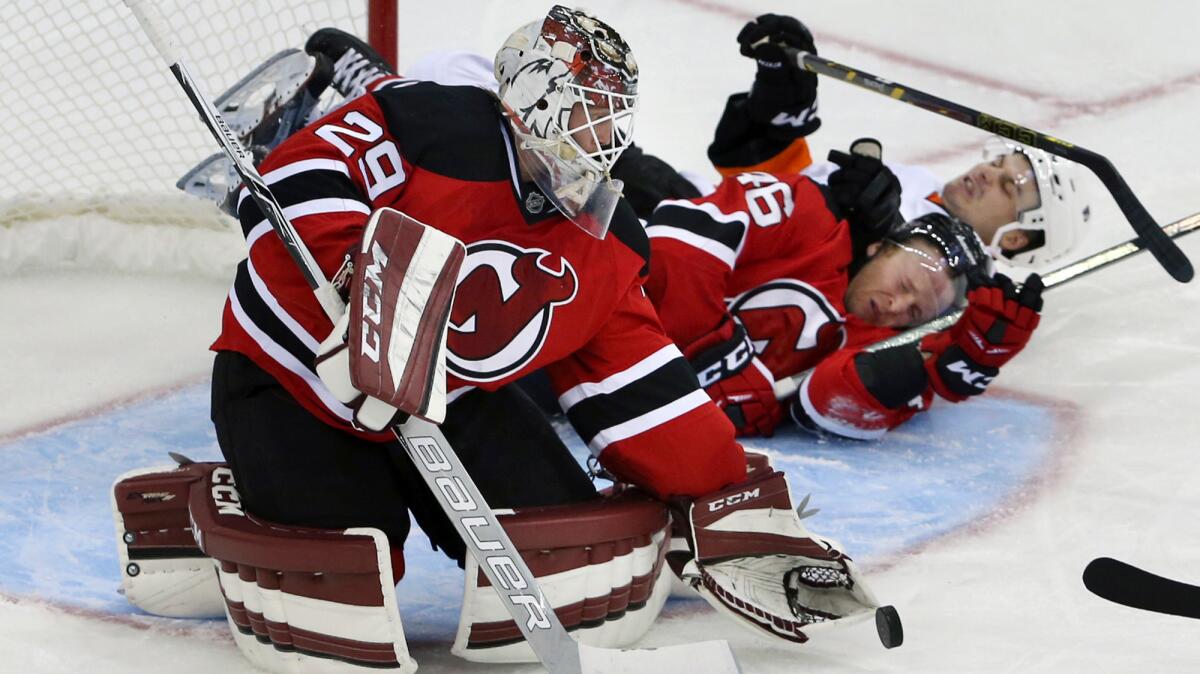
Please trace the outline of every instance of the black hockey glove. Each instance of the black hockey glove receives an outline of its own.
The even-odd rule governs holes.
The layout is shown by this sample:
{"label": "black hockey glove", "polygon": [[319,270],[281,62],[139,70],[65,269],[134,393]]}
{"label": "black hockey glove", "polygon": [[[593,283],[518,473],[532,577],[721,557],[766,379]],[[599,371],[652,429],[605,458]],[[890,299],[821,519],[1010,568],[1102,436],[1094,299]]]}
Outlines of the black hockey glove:
{"label": "black hockey glove", "polygon": [[666,199],[691,199],[701,196],[699,190],[671,166],[657,157],[647,154],[639,146],[631,145],[621,155],[611,170],[612,177],[623,181],[623,195],[633,208],[639,219],[647,219],[660,202]]}
{"label": "black hockey glove", "polygon": [[801,22],[792,17],[773,14],[764,14],[746,24],[737,36],[741,54],[756,59],[758,66],[755,81],[748,100],[748,112],[753,121],[787,131],[794,136],[805,136],[817,130],[820,125],[816,104],[817,75],[803,70],[788,54],[784,47],[816,54],[816,50],[811,33]]}
{"label": "black hockey glove", "polygon": [[881,147],[878,141],[864,137],[852,143],[849,154],[834,150],[829,151],[828,160],[840,167],[829,175],[828,186],[833,200],[851,227],[870,240],[879,240],[894,224],[898,224],[903,219],[899,212],[901,201],[901,186],[897,177],[881,160]]}

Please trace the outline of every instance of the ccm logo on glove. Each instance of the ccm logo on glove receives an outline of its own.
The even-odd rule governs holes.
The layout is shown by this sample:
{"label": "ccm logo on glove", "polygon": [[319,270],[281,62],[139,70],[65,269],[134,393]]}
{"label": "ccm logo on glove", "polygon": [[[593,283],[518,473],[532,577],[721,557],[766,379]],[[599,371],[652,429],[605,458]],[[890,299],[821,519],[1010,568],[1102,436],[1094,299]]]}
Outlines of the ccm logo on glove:
{"label": "ccm logo on glove", "polygon": [[697,377],[701,386],[706,387],[718,381],[736,374],[749,364],[754,355],[753,344],[743,330],[740,334],[742,340],[729,352],[720,357],[714,362],[697,373]]}
{"label": "ccm logo on glove", "polygon": [[389,261],[388,257],[377,242],[372,242],[371,252],[372,263],[366,267],[364,276],[367,282],[363,284],[363,312],[361,346],[362,352],[372,361],[378,364],[381,339],[380,329],[383,301],[383,283],[382,278]]}

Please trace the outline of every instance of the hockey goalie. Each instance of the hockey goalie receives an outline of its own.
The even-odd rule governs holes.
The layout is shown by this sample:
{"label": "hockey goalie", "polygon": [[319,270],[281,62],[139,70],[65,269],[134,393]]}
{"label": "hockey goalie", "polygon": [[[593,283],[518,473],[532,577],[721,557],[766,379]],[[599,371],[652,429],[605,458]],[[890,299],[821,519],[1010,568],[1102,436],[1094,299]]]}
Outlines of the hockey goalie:
{"label": "hockey goalie", "polygon": [[[124,562],[137,561],[138,573],[124,575],[127,596],[148,612],[199,616],[219,606],[245,656],[267,671],[364,671],[381,667],[413,671],[392,586],[403,579],[411,514],[434,545],[466,570],[462,616],[452,651],[472,661],[529,662],[533,656],[433,496],[387,428],[413,414],[437,422],[540,581],[563,624],[582,642],[613,647],[632,645],[650,628],[665,598],[669,565],[719,612],[773,640],[804,644],[808,626],[867,614],[879,606],[848,555],[835,543],[806,530],[782,473],[756,459],[751,469],[728,418],[699,385],[691,365],[664,332],[643,287],[649,272],[649,240],[609,171],[630,142],[637,101],[638,67],[629,48],[612,26],[581,12],[557,6],[509,36],[494,59],[499,92],[402,79],[364,43],[335,29],[315,32],[305,49],[332,69],[328,80],[348,101],[285,139],[264,158],[259,170],[319,265],[348,302],[346,315],[331,324],[253,198],[244,189],[229,192],[249,248],[230,289],[215,350],[211,415],[226,464],[193,464],[130,475],[113,490]],[[546,370],[563,412],[617,487],[599,494],[539,409],[512,383],[534,370]],[[673,528],[687,545],[670,551]],[[195,563],[200,551],[216,564]]]}

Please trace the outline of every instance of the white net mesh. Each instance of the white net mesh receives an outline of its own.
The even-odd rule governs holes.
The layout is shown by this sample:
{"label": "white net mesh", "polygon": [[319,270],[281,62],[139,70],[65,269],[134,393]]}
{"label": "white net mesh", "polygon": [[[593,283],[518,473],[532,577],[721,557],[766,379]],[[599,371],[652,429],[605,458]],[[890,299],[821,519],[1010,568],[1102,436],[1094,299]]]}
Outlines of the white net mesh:
{"label": "white net mesh", "polygon": [[[189,168],[219,149],[121,0],[7,0],[0,3],[0,21],[6,35],[0,42],[0,64],[5,70],[0,80],[0,229],[48,219],[94,212],[125,223],[168,223],[182,226],[220,229],[228,226],[212,205],[180,193],[173,184]],[[214,2],[162,0],[161,5],[188,65],[206,94],[213,98],[264,59],[282,49],[301,47],[310,33],[323,26],[336,26],[365,36],[367,0],[222,0]]]}

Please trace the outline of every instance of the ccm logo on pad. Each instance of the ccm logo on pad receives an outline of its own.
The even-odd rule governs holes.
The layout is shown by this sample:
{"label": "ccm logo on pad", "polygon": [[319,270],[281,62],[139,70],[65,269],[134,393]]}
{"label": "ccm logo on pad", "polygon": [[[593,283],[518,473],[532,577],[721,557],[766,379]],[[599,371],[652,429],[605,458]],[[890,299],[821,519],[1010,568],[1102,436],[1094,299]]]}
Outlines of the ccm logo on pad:
{"label": "ccm logo on pad", "polygon": [[760,489],[756,488],[741,493],[728,496],[724,498],[709,502],[708,507],[709,512],[714,512],[722,509],[728,506],[732,506],[760,497]]}
{"label": "ccm logo on pad", "polygon": [[213,470],[211,492],[213,500],[218,509],[218,514],[225,515],[245,516],[241,506],[239,493],[236,488],[231,470],[224,467],[220,467]]}

